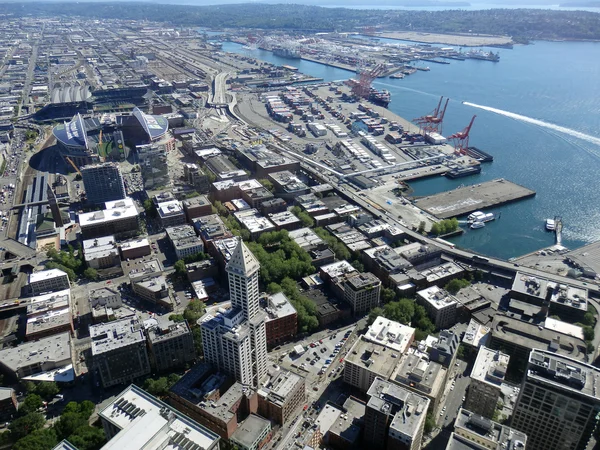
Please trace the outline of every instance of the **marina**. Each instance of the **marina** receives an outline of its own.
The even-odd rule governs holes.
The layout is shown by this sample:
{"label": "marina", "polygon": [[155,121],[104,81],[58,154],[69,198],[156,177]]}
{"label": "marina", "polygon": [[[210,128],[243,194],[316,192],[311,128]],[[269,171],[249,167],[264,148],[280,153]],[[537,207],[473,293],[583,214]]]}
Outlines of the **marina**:
{"label": "marina", "polygon": [[440,219],[443,219],[462,216],[472,212],[517,201],[535,196],[535,192],[522,186],[503,179],[500,179],[492,181],[470,186],[461,187],[456,189],[427,197],[415,200],[420,208]]}

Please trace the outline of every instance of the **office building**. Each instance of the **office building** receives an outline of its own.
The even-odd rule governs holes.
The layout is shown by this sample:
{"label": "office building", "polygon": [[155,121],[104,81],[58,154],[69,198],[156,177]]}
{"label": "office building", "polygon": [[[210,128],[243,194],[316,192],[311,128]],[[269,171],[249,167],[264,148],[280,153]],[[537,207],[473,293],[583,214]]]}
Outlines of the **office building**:
{"label": "office building", "polygon": [[458,348],[460,344],[458,335],[450,330],[441,330],[435,340],[431,345],[429,351],[429,355],[431,360],[439,363],[448,368],[455,363]]}
{"label": "office building", "polygon": [[152,396],[140,388],[134,385],[130,385],[111,402],[98,413],[108,442],[103,446],[101,450],[116,450],[129,449],[134,450],[151,449],[164,449],[219,450],[219,436],[179,412],[170,406]]}
{"label": "office building", "polygon": [[376,276],[371,273],[358,273],[347,277],[343,283],[344,293],[344,300],[350,305],[355,316],[359,316],[369,312],[370,310],[379,305],[380,299],[381,282]]}
{"label": "office building", "polygon": [[122,175],[118,164],[111,162],[84,166],[80,169],[83,183],[85,188],[87,201],[92,204],[103,204],[106,202],[124,199],[126,196],[126,192]]}
{"label": "office building", "polygon": [[567,357],[562,356],[550,351],[534,349],[530,353],[526,372],[515,407],[511,425],[527,435],[528,446],[533,449],[558,450],[582,450],[586,449],[593,432],[597,425],[600,411],[600,369]]}
{"label": "office building", "polygon": [[510,357],[500,352],[489,349],[481,346],[471,373],[471,379],[465,404],[465,408],[474,413],[492,419],[501,393],[501,386],[505,377]]}
{"label": "office building", "polygon": [[33,295],[70,289],[70,283],[67,274],[59,269],[48,269],[30,274],[28,281],[29,290]]}
{"label": "office building", "polygon": [[445,450],[525,450],[526,446],[531,449],[535,449],[538,447],[527,446],[527,435],[513,428],[492,421],[465,409],[460,408],[454,426],[454,432],[451,436]]}
{"label": "office building", "polygon": [[117,384],[130,382],[151,372],[146,346],[146,341],[143,330],[143,325],[136,319],[125,319],[117,321],[95,325],[89,327],[91,342],[92,363],[93,369],[98,373],[102,387],[109,387]]}
{"label": "office building", "polygon": [[186,163],[183,165],[184,169],[184,176],[187,183],[195,187],[198,191],[202,193],[206,193],[209,191],[210,187],[209,177],[202,170],[197,164],[191,163]]}
{"label": "office building", "polygon": [[71,351],[70,333],[65,333],[54,335],[34,341],[23,343],[15,347],[10,347],[0,350],[0,371],[12,379],[21,379],[25,377],[33,377],[45,375],[42,379],[59,382],[70,381],[74,380],[73,363]]}
{"label": "office building", "polygon": [[408,348],[414,339],[415,329],[389,320],[379,316],[363,336],[354,343],[344,360],[344,381],[366,393],[377,376],[384,380],[389,380],[399,361],[401,356]]}
{"label": "office building", "polygon": [[158,203],[157,208],[158,215],[160,219],[161,223],[164,228],[177,226],[185,224],[186,220],[186,216],[181,201],[176,200],[169,201]]}
{"label": "office building", "polygon": [[183,259],[187,257],[193,256],[204,251],[204,245],[202,239],[196,235],[194,228],[190,225],[182,225],[166,228],[166,233],[174,248],[177,259]]}
{"label": "office building", "polygon": [[457,309],[458,303],[456,299],[444,290],[435,285],[417,292],[417,302],[424,306],[436,328],[440,329],[452,327],[456,323],[457,317]]}
{"label": "office building", "polygon": [[208,199],[205,195],[200,195],[183,201],[183,207],[187,217],[187,221],[191,223],[193,219],[198,218],[203,216],[207,216],[212,214],[212,205]]}
{"label": "office building", "polygon": [[132,291],[144,300],[154,304],[161,304],[168,308],[172,308],[172,304],[167,286],[166,278],[162,275],[150,276],[131,281]]}
{"label": "office building", "polygon": [[89,239],[112,235],[119,239],[136,235],[139,231],[139,219],[137,210],[135,204],[130,197],[120,200],[106,202],[104,210],[80,214],[78,217],[83,239]]}
{"label": "office building", "polygon": [[187,280],[192,283],[208,278],[214,278],[218,277],[218,266],[214,258],[210,258],[201,261],[197,261],[186,265]]}
{"label": "office building", "polygon": [[230,442],[237,446],[241,450],[260,450],[271,438],[271,422],[255,414],[250,414],[247,419],[243,422],[233,434],[230,439]]}
{"label": "office building", "polygon": [[272,348],[285,342],[291,341],[297,335],[297,312],[293,306],[284,294],[280,292],[267,297],[261,300],[261,307],[267,313],[266,326],[266,336],[268,348]]}
{"label": "office building", "polygon": [[15,392],[13,388],[7,387],[0,387],[0,420],[5,422],[11,419],[16,416],[18,404]]}
{"label": "office building", "polygon": [[144,326],[147,338],[150,361],[152,369],[163,374],[169,370],[183,367],[196,359],[196,353],[192,334],[187,321],[175,323],[168,319],[167,316],[158,316],[155,318],[150,318],[144,322]]}
{"label": "office building", "polygon": [[237,382],[232,383],[229,377],[221,372],[215,373],[211,364],[205,363],[199,363],[184,375],[171,389],[169,393],[169,401],[176,409],[217,434],[224,439],[229,439],[237,429],[239,425],[249,414],[256,413],[258,408],[258,396],[254,390]]}
{"label": "office building", "polygon": [[83,247],[84,257],[88,267],[96,269],[103,269],[118,266],[120,266],[121,260],[114,236],[106,236],[83,241]]}
{"label": "office building", "polygon": [[421,444],[429,400],[402,387],[378,378],[376,378],[367,393],[369,397],[365,414],[365,420],[364,441],[368,443],[369,449],[394,449],[417,450],[421,449]]}
{"label": "office building", "polygon": [[258,389],[258,413],[280,425],[285,424],[295,417],[306,400],[305,385],[305,379],[301,376],[292,372],[284,370],[280,370],[271,375],[267,381]]}
{"label": "office building", "polygon": [[151,255],[152,251],[150,244],[147,238],[140,238],[124,242],[119,244],[121,252],[122,259],[125,260],[140,258],[146,256]]}
{"label": "office building", "polygon": [[447,369],[437,362],[431,361],[426,353],[417,349],[411,349],[401,357],[399,362],[391,376],[390,381],[400,385],[409,390],[426,397],[430,400],[430,411],[436,418],[440,407],[447,375]]}
{"label": "office building", "polygon": [[91,319],[93,323],[97,323],[103,320],[106,320],[113,315],[113,310],[122,307],[122,299],[119,291],[116,289],[108,287],[100,287],[100,288],[89,291],[89,299],[92,318]]}
{"label": "office building", "polygon": [[232,237],[231,233],[222,220],[216,213],[215,215],[204,216],[193,220],[193,225],[199,235],[208,249],[209,243],[217,239],[222,239]]}
{"label": "office building", "polygon": [[273,183],[278,197],[280,197],[285,200],[293,200],[300,195],[308,194],[310,191],[309,187],[295,175],[285,169],[284,171],[274,172],[269,173],[267,178]]}
{"label": "office building", "polygon": [[26,309],[26,316],[25,339],[29,341],[56,334],[66,332],[73,333],[74,331],[71,309],[71,301],[70,288],[65,290],[39,295],[28,299]]}
{"label": "office building", "polygon": [[235,212],[234,216],[239,223],[250,232],[250,236],[252,240],[257,239],[261,234],[266,232],[275,231],[276,229],[275,225],[267,218],[262,216],[256,209],[249,209],[241,211]]}
{"label": "office building", "polygon": [[258,280],[260,266],[257,259],[240,239],[226,267],[228,275],[230,296],[232,308],[227,314],[215,317],[205,316],[202,325],[202,335],[205,360],[213,364],[221,370],[235,377],[237,381],[243,384],[256,387],[267,372],[266,314],[260,310]]}

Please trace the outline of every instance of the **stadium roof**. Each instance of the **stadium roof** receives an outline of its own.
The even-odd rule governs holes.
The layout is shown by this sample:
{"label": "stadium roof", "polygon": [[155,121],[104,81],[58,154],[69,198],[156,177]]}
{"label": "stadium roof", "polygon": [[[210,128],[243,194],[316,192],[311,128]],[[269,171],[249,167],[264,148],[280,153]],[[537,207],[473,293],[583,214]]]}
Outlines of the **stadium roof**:
{"label": "stadium roof", "polygon": [[133,111],[133,114],[139,122],[149,136],[150,140],[154,140],[163,136],[167,132],[168,128],[168,123],[167,119],[162,116],[154,115],[150,115],[146,114],[136,107]]}
{"label": "stadium roof", "polygon": [[88,145],[85,122],[84,121],[80,114],[76,114],[70,122],[65,122],[62,124],[58,125],[53,129],[53,133],[57,140],[65,145],[72,146],[79,146],[87,149]]}
{"label": "stadium roof", "polygon": [[66,103],[88,101],[90,100],[92,94],[91,94],[89,86],[85,85],[82,86],[77,84],[73,85],[66,83],[61,86],[60,84],[54,86],[51,92],[51,103],[57,104],[62,103]]}

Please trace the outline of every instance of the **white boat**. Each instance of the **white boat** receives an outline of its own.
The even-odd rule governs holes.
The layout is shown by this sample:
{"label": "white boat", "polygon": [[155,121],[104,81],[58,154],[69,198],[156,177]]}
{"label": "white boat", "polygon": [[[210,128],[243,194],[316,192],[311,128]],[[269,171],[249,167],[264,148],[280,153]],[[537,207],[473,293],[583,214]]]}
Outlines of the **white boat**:
{"label": "white boat", "polygon": [[495,220],[495,217],[493,213],[488,213],[486,214],[485,214],[481,217],[476,220],[484,223],[487,222]]}
{"label": "white boat", "polygon": [[553,219],[546,219],[546,225],[545,223],[546,230],[550,231],[554,231],[556,226],[555,220]]}
{"label": "white boat", "polygon": [[480,217],[482,217],[486,214],[481,211],[475,211],[468,216],[468,220],[471,221],[478,221]]}
{"label": "white boat", "polygon": [[470,226],[471,229],[477,229],[485,227],[485,223],[480,221],[474,221]]}

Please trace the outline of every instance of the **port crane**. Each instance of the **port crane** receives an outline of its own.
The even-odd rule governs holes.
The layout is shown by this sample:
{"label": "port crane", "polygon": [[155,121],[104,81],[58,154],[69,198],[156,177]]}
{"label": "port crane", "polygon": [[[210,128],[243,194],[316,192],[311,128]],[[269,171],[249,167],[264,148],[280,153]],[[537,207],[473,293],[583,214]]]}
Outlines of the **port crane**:
{"label": "port crane", "polygon": [[369,96],[370,91],[371,87],[371,83],[384,72],[385,68],[384,64],[378,64],[374,67],[369,68],[365,67],[357,69],[358,73],[358,80],[354,80],[352,87],[352,91],[353,95],[359,98],[365,98]]}
{"label": "port crane", "polygon": [[449,140],[453,140],[456,155],[457,154],[465,154],[469,146],[469,135],[474,121],[477,115],[474,115],[471,120],[469,124],[466,128],[459,132],[455,133],[448,137]]}
{"label": "port crane", "polygon": [[447,98],[443,109],[440,110],[444,96],[443,95],[440,99],[436,108],[431,114],[414,119],[413,118],[413,122],[418,125],[422,129],[424,133],[437,133],[442,134],[442,129],[443,121],[447,107],[449,102],[449,98]]}

